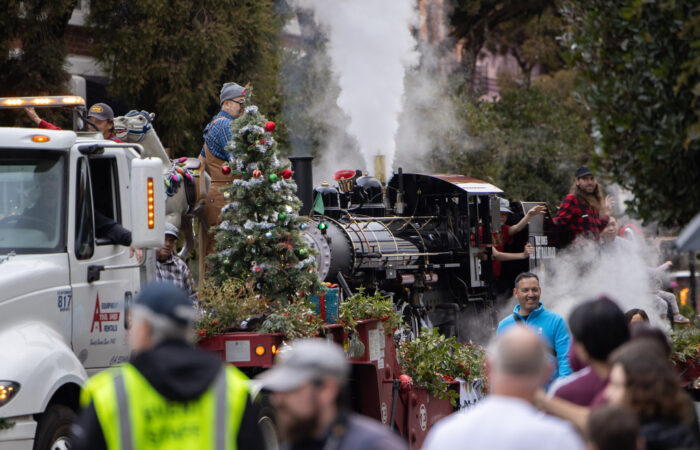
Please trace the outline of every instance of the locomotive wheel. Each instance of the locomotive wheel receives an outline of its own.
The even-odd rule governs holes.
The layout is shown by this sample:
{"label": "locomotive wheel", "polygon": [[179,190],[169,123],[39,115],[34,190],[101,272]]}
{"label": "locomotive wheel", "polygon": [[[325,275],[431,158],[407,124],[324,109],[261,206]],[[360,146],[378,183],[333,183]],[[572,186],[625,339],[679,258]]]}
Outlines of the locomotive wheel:
{"label": "locomotive wheel", "polygon": [[407,341],[411,341],[420,336],[421,327],[420,326],[420,317],[416,313],[415,309],[411,305],[404,301],[401,301],[397,306],[397,310],[403,317],[403,319],[407,326],[408,330],[406,338]]}

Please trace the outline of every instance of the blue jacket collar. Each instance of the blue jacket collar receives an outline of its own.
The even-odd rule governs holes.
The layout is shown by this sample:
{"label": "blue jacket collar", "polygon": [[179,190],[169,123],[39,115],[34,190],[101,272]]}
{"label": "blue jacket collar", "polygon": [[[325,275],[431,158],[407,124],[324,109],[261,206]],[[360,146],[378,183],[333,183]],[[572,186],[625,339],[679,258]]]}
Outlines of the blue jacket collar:
{"label": "blue jacket collar", "polygon": [[[538,308],[533,311],[529,314],[528,319],[528,321],[530,317],[535,317],[542,313],[545,309],[542,302],[538,302]],[[517,314],[518,316],[522,317],[524,316],[520,316],[520,304],[517,304],[514,309],[513,312]]]}

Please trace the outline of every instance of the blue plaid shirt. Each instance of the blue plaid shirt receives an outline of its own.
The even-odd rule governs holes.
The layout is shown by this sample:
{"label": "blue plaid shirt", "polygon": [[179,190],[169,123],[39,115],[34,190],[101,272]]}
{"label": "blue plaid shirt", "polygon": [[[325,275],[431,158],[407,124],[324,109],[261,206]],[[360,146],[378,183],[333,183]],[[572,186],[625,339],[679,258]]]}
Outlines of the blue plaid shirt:
{"label": "blue plaid shirt", "polygon": [[[228,142],[232,139],[233,135],[231,129],[233,117],[223,110],[218,113],[206,127],[203,132],[203,136],[210,152],[216,157],[225,161],[229,161],[230,157],[230,153],[225,148]],[[205,156],[204,144],[200,155]],[[223,116],[224,119],[216,121]]]}

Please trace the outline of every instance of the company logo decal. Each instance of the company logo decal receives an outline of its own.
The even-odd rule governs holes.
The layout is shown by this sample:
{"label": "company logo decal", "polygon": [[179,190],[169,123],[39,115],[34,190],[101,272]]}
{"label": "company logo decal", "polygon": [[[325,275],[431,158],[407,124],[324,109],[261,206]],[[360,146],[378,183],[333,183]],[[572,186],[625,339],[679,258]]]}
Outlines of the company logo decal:
{"label": "company logo decal", "polygon": [[[96,298],[96,302],[95,307],[91,329],[91,334],[94,330],[96,325],[98,326],[99,332],[103,332],[103,322],[114,322],[119,321],[120,313],[118,312],[102,312],[100,307],[99,292]],[[109,325],[105,325],[106,331],[114,331],[113,326]]]}

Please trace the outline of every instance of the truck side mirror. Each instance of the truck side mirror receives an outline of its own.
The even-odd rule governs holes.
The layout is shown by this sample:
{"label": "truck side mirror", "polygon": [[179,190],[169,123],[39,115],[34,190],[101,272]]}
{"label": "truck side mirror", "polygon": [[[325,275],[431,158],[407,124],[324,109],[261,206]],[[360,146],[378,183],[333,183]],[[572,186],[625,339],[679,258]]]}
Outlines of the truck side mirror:
{"label": "truck side mirror", "polygon": [[133,228],[132,233],[132,244],[138,248],[159,248],[163,246],[164,240],[165,205],[165,191],[163,186],[162,161],[157,158],[149,158],[145,159],[133,159],[131,165],[131,212]]}

